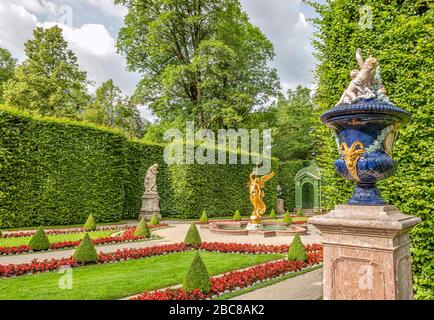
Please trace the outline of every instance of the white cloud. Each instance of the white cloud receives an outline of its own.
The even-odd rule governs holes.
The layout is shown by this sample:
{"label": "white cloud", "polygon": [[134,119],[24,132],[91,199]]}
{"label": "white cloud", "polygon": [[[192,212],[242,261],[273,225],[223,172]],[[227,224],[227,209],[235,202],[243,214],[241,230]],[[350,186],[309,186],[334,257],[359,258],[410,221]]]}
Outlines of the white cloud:
{"label": "white cloud", "polygon": [[126,15],[128,11],[124,6],[120,5],[115,5],[113,0],[83,0],[86,2],[96,8],[102,10],[106,13],[113,16],[120,18],[122,18]]}
{"label": "white cloud", "polygon": [[[125,58],[117,54],[115,46],[116,40],[103,24],[85,24],[77,28],[54,22],[42,21],[38,21],[38,17],[29,11],[41,9],[36,5],[43,2],[34,1],[33,3],[19,0],[12,0],[16,3],[8,2],[10,3],[0,2],[0,46],[8,49],[16,57],[21,61],[25,60],[24,43],[33,37],[32,33],[35,27],[40,26],[47,28],[57,25],[61,27],[63,31],[63,35],[70,48],[76,55],[81,69],[87,71],[88,79],[95,83],[95,87],[91,88],[92,91],[103,82],[109,79],[113,79],[117,85],[121,88],[124,94],[130,95],[134,92],[136,84],[141,77],[136,73],[127,72]],[[149,112],[143,106],[141,109],[142,114],[148,118],[152,118]]]}
{"label": "white cloud", "polygon": [[124,58],[116,53],[115,44],[115,40],[105,27],[99,24],[88,24],[84,25],[79,28],[73,28],[61,24],[50,22],[45,22],[40,25],[46,28],[56,25],[62,28],[64,37],[68,42],[70,47],[77,56],[78,62],[81,68],[87,71],[88,79],[95,82],[95,85],[98,86],[109,79],[113,79],[116,84],[121,88],[124,94],[132,94],[139,79],[139,75],[135,73],[127,72]]}
{"label": "white cloud", "polygon": [[306,20],[305,16],[301,11],[301,0],[293,0],[289,1],[285,0],[241,0],[242,7],[248,14],[252,23],[260,28],[262,31],[274,45],[276,56],[272,65],[276,67],[279,73],[283,90],[285,91],[289,88],[293,88],[299,84],[310,87],[312,87],[314,62],[309,37],[313,31],[313,27]]}
{"label": "white cloud", "polygon": [[9,2],[0,2],[0,46],[6,48],[11,51],[13,55],[21,59],[24,57],[24,42],[32,37],[32,32],[37,22],[37,17],[26,10],[24,6]]}

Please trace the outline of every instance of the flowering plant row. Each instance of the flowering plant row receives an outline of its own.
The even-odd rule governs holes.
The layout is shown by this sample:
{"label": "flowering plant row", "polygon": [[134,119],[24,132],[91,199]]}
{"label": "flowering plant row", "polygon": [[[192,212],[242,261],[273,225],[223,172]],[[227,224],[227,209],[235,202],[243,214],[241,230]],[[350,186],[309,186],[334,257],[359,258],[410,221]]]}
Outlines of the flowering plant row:
{"label": "flowering plant row", "polygon": [[[208,251],[217,251],[227,253],[235,252],[244,253],[285,253],[289,250],[289,245],[274,245],[252,244],[226,243],[221,243],[217,242],[207,243],[205,242],[196,248],[201,249]],[[319,244],[309,244],[305,246],[307,251],[307,252],[314,251],[318,251],[322,250],[322,246]]]}
{"label": "flowering plant row", "polygon": [[132,300],[197,300],[210,299],[229,292],[247,287],[263,281],[272,279],[286,274],[290,272],[294,272],[321,263],[322,258],[318,252],[309,252],[307,262],[301,261],[292,261],[282,260],[275,262],[270,262],[254,266],[244,270],[231,272],[218,277],[211,278],[211,292],[205,293],[198,289],[192,292],[187,292],[182,289],[171,289],[159,290],[151,292],[145,292],[131,299]]}
{"label": "flowering plant row", "polygon": [[[67,234],[82,233],[87,231],[82,228],[68,228],[66,229],[51,229],[44,231],[48,235],[56,235]],[[37,231],[19,231],[15,232],[9,232],[3,233],[2,238],[6,238],[29,237],[34,235]],[[96,231],[109,231],[111,230],[116,231],[120,231],[128,229],[134,229],[136,225],[119,225],[117,226],[103,226],[97,227]],[[168,226],[169,224],[161,223],[157,225],[153,225],[149,224],[148,226],[150,229],[155,228],[159,228]]]}
{"label": "flowering plant row", "polygon": [[[193,249],[183,243],[177,243],[168,245],[145,247],[146,248],[121,249],[111,253],[98,253],[98,264],[110,263],[132,259],[138,259],[171,253],[187,251]],[[0,265],[0,277],[8,277],[47,271],[53,271],[58,269],[63,266],[67,266],[74,267],[78,265],[74,258],[70,258],[43,260],[44,261],[33,260],[29,263],[18,264]],[[282,252],[281,246],[267,246],[269,251],[264,251],[261,245],[239,244],[215,243],[203,243],[197,248],[208,251],[230,252],[253,253],[275,253]],[[322,262],[322,252],[321,245],[315,244],[313,245],[307,245],[308,257],[307,263]],[[251,248],[257,248],[256,252]],[[229,250],[230,247],[233,251]]]}
{"label": "flowering plant row", "polygon": [[[135,241],[140,241],[146,238],[142,236],[134,236],[135,226],[125,231],[122,236],[111,236],[94,239],[91,242],[95,245],[101,245],[108,244],[121,243]],[[19,245],[21,246],[1,247],[0,245],[0,255],[13,255],[32,252],[33,248],[27,245]],[[50,249],[53,250],[61,249],[79,247],[81,240],[76,241],[71,241],[57,242],[50,244]],[[161,227],[166,225],[159,224],[152,227],[154,228]]]}
{"label": "flowering plant row", "polygon": [[[54,271],[66,266],[71,267],[75,267],[80,265],[75,260],[73,256],[68,258],[54,259],[47,259],[40,261],[36,259],[33,260],[29,263],[0,265],[0,277],[9,277],[35,273],[39,272]],[[131,259],[137,259],[164,254],[184,251],[188,249],[186,245],[182,243],[175,244],[134,249],[122,249],[112,253],[98,253],[98,264],[115,262],[128,260]]]}

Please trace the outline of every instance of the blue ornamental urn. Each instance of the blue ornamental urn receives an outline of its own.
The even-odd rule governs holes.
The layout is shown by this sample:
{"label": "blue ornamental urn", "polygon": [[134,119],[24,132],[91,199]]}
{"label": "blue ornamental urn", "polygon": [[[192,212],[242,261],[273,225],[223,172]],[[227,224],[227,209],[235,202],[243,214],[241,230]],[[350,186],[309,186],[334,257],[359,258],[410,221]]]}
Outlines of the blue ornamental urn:
{"label": "blue ornamental urn", "polygon": [[334,131],[336,140],[340,155],[339,159],[335,161],[335,166],[339,174],[344,178],[355,181],[357,185],[348,204],[359,205],[385,205],[386,201],[382,199],[375,183],[392,175],[398,163],[392,158],[392,151],[393,145],[396,140],[399,128],[409,122],[411,117],[408,112],[389,103],[375,99],[364,99],[352,104],[339,104],[321,115],[321,121]]}
{"label": "blue ornamental urn", "polygon": [[335,166],[339,174],[343,177],[356,182],[356,186],[348,205],[384,205],[388,203],[380,197],[380,193],[376,186],[376,182],[392,175],[396,169],[397,163],[392,157],[392,149],[397,137],[399,128],[408,123],[412,117],[408,112],[396,106],[388,99],[381,77],[381,72],[375,57],[370,57],[363,61],[360,48],[356,52],[356,58],[361,70],[354,70],[350,72],[351,81],[348,87],[344,92],[338,104],[320,116],[322,122],[334,131],[337,145],[340,154],[339,159],[335,161]]}

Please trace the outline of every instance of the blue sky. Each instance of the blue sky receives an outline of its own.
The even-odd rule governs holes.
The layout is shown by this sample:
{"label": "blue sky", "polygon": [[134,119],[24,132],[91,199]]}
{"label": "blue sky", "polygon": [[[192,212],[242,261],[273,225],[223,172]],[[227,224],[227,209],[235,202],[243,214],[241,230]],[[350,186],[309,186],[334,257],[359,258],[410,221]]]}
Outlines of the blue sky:
{"label": "blue sky", "polygon": [[[24,59],[24,42],[32,37],[32,31],[37,26],[49,27],[55,24],[61,26],[64,31],[64,36],[71,48],[76,54],[81,68],[87,71],[89,80],[93,81],[96,87],[105,81],[112,78],[125,94],[132,94],[139,78],[138,74],[125,71],[125,59],[116,53],[115,44],[118,31],[123,26],[123,19],[127,11],[123,6],[114,5],[112,0],[0,0],[0,46],[8,49],[20,60]],[[307,19],[314,15],[314,11],[299,0],[240,0],[242,7],[248,14],[252,23],[258,26],[275,46],[276,57],[272,63],[278,70],[283,89],[292,88],[299,84],[313,88],[313,72],[315,64],[309,39],[314,29]],[[149,119],[153,118],[150,111],[142,107],[142,115]]]}

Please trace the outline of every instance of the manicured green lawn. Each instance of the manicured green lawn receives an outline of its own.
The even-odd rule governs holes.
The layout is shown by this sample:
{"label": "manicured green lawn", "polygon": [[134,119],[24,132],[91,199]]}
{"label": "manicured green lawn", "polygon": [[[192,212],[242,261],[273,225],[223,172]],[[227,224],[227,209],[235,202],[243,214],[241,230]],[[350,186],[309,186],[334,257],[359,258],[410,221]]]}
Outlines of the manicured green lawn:
{"label": "manicured green lawn", "polygon": [[[0,279],[0,299],[29,299],[33,300],[48,299],[116,299],[181,283],[195,254],[193,251],[185,252],[108,264],[80,267],[72,269],[73,284],[72,289],[60,289],[58,283],[65,274],[56,271],[13,278]],[[208,252],[200,252],[201,256],[211,276],[281,258],[284,255],[276,254],[250,255],[231,254]]]}
{"label": "manicured green lawn", "polygon": [[[50,243],[58,242],[71,241],[77,241],[82,239],[85,233],[75,233],[72,234],[48,235]],[[17,246],[24,244],[27,245],[32,237],[20,237],[16,238],[0,238],[0,246],[6,247]],[[93,239],[109,236],[117,231],[111,230],[106,231],[101,231],[89,232],[89,236]]]}

